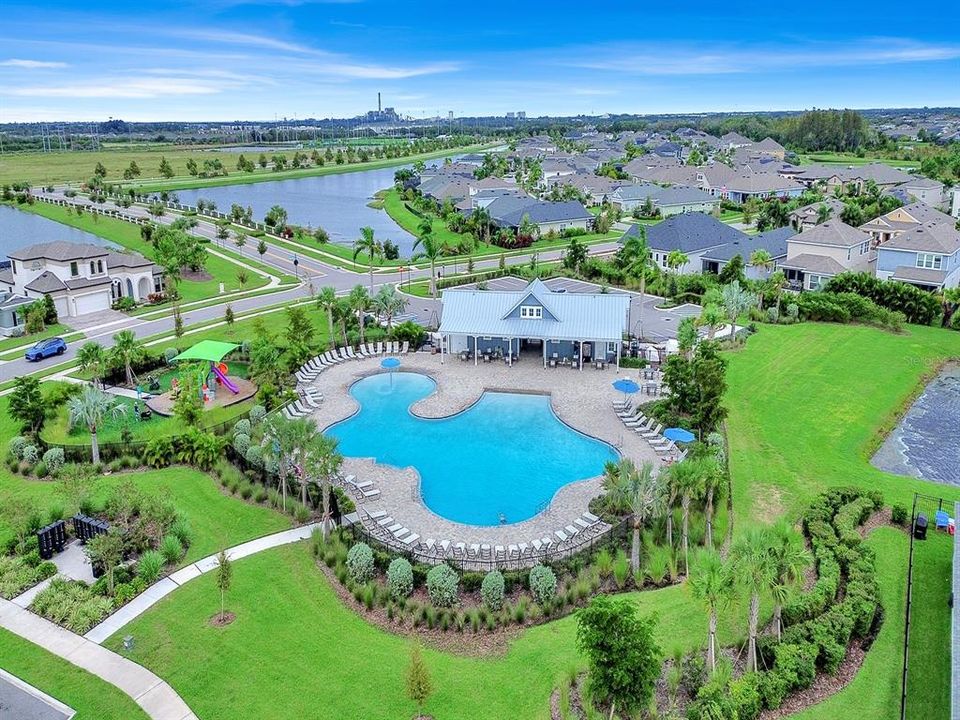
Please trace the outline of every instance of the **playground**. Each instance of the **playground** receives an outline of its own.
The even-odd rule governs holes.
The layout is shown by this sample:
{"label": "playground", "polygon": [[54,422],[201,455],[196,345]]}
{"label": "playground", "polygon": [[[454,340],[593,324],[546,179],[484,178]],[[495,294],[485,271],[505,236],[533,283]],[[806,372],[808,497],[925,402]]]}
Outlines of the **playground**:
{"label": "playground", "polygon": [[[210,340],[203,340],[173,358],[174,368],[156,377],[147,389],[153,396],[145,397],[145,405],[154,413],[167,416],[172,415],[176,397],[189,385],[199,394],[205,410],[228,407],[252,398],[257,393],[257,386],[246,378],[246,365],[233,369],[222,359],[239,347],[235,344]],[[184,373],[195,373],[194,382],[185,382]],[[160,390],[158,394],[152,394],[153,388]]]}

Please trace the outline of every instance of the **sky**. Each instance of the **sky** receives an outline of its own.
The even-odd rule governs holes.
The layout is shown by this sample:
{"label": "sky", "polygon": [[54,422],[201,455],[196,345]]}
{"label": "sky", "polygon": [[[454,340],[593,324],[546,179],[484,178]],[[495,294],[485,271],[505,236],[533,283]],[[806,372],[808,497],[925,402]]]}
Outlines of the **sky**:
{"label": "sky", "polygon": [[528,116],[618,113],[655,113],[937,106],[960,106],[960,3],[939,3],[935,11],[912,15],[901,2],[752,2],[555,2],[322,0],[181,0],[177,3],[104,0],[87,4],[54,0],[29,5],[7,0],[0,29],[0,122],[104,120],[111,117],[132,121],[221,121],[351,117],[376,107],[378,90],[385,106],[412,117],[494,115],[525,110]]}

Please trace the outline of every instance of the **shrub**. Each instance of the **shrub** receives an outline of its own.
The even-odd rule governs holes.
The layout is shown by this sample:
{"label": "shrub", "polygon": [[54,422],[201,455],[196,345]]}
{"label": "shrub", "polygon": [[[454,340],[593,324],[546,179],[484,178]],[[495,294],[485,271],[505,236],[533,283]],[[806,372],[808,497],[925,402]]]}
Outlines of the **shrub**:
{"label": "shrub", "polygon": [[553,570],[548,566],[542,565],[538,565],[530,570],[529,587],[531,592],[535,600],[540,604],[544,604],[552,601],[556,594],[557,580]]}
{"label": "shrub", "polygon": [[244,456],[247,463],[252,467],[258,470],[263,468],[263,462],[262,451],[260,447],[256,445],[251,445],[247,450]]}
{"label": "shrub", "polygon": [[174,357],[179,354],[179,349],[173,347],[167,348],[164,352],[164,360],[167,365],[171,365]]}
{"label": "shrub", "polygon": [[816,661],[818,654],[817,647],[812,643],[807,642],[799,643],[784,642],[774,647],[775,667],[782,673],[790,691],[810,687],[816,675]]}
{"label": "shrub", "polygon": [[909,516],[907,508],[901,504],[896,504],[892,507],[891,518],[893,523],[904,527],[907,525]]}
{"label": "shrub", "polygon": [[168,466],[173,462],[174,454],[174,446],[173,439],[169,437],[158,437],[149,441],[145,447],[143,454],[143,460],[146,465],[156,468],[160,468]]}
{"label": "shrub", "polygon": [[62,448],[54,447],[47,450],[43,455],[42,460],[49,470],[51,474],[56,474],[62,467],[64,463],[64,452]]}
{"label": "shrub", "polygon": [[367,544],[360,542],[352,546],[347,555],[346,565],[351,577],[355,582],[360,584],[365,583],[373,577],[374,571],[374,559],[372,550]]}
{"label": "shrub", "polygon": [[237,433],[233,438],[232,444],[234,449],[240,457],[245,457],[248,449],[251,447],[251,440],[249,435],[242,433]]}
{"label": "shrub", "polygon": [[161,542],[159,550],[164,560],[167,564],[174,565],[180,560],[184,552],[183,546],[178,537],[168,533]]}
{"label": "shrub", "polygon": [[484,576],[481,587],[481,596],[486,606],[493,611],[499,611],[503,606],[505,587],[504,575],[498,570],[492,570]]}
{"label": "shrub", "polygon": [[23,459],[23,450],[28,444],[27,439],[21,436],[16,436],[11,438],[8,444],[8,449],[11,455],[18,460]]}
{"label": "shrub", "polygon": [[46,464],[42,460],[35,465],[34,470],[34,474],[39,478],[45,478],[49,474],[49,470]]}
{"label": "shrub", "polygon": [[594,563],[601,578],[609,577],[612,571],[613,563],[613,559],[608,548],[604,547],[597,554],[594,560]]}
{"label": "shrub", "polygon": [[37,595],[31,606],[34,611],[78,634],[84,634],[103,619],[113,608],[113,600],[96,595],[91,588],[82,583],[70,582],[59,578],[53,580],[50,585]]}
{"label": "shrub", "polygon": [[762,701],[760,691],[760,676],[756,673],[748,673],[731,682],[729,686],[729,695],[738,720],[756,720],[759,716],[762,709]]}
{"label": "shrub", "polygon": [[404,558],[396,558],[390,564],[387,570],[387,585],[391,595],[396,600],[400,600],[409,596],[413,588],[413,571],[410,562]]}
{"label": "shrub", "polygon": [[255,405],[250,409],[249,416],[250,425],[257,425],[264,420],[266,413],[266,409],[261,405]]}
{"label": "shrub", "polygon": [[140,556],[137,567],[137,576],[141,578],[147,585],[152,585],[159,577],[165,563],[163,555],[156,551],[147,551]]}
{"label": "shrub", "polygon": [[251,424],[249,420],[245,418],[242,418],[234,425],[232,431],[234,435],[241,434],[247,435],[249,437],[251,433]]}
{"label": "shrub", "polygon": [[449,607],[455,604],[457,600],[459,579],[456,572],[446,564],[441,564],[432,568],[427,574],[427,590],[433,604],[438,607]]}
{"label": "shrub", "polygon": [[707,680],[708,674],[704,657],[698,653],[694,653],[683,658],[681,662],[681,675],[680,684],[687,692],[691,697],[695,697],[698,692]]}
{"label": "shrub", "polygon": [[758,689],[765,709],[774,709],[779,708],[786,696],[789,688],[787,679],[783,672],[775,668],[771,671],[762,674],[758,683]]}
{"label": "shrub", "polygon": [[184,548],[188,548],[192,543],[192,531],[189,524],[185,518],[179,517],[171,524],[167,531],[167,534],[176,537]]}
{"label": "shrub", "polygon": [[120,607],[133,599],[137,593],[131,584],[127,583],[120,583],[115,586],[113,599],[115,607]]}
{"label": "shrub", "polygon": [[293,517],[297,522],[302,524],[307,522],[310,518],[311,512],[309,507],[298,502],[293,507]]}
{"label": "shrub", "polygon": [[624,586],[630,573],[630,568],[628,559],[625,552],[622,550],[618,550],[612,566],[613,576],[618,589],[622,589]]}
{"label": "shrub", "polygon": [[15,597],[30,587],[56,573],[56,567],[50,562],[39,562],[39,556],[37,552],[36,562],[32,563],[25,557],[0,555],[0,596],[9,599]]}
{"label": "shrub", "polygon": [[35,465],[39,459],[39,450],[35,445],[27,444],[22,448],[22,460],[31,466]]}

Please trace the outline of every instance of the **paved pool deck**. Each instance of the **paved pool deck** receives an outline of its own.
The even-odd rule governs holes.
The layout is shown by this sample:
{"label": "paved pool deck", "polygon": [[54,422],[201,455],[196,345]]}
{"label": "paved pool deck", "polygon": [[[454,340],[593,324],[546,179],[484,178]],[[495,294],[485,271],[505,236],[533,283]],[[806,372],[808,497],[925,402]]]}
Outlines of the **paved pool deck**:
{"label": "paved pool deck", "polygon": [[[485,390],[548,393],[554,412],[567,424],[581,432],[607,442],[638,465],[649,460],[658,468],[665,463],[641,437],[626,429],[612,408],[612,401],[624,398],[610,386],[614,380],[625,377],[637,379],[638,371],[609,367],[605,370],[560,368],[545,368],[536,354],[525,355],[512,366],[501,363],[475,363],[446,355],[442,365],[438,354],[415,353],[401,356],[401,371],[425,373],[435,381],[437,391],[413,404],[410,411],[423,418],[440,418],[459,413],[477,402]],[[359,502],[359,518],[368,529],[375,526],[365,512],[385,511],[397,522],[420,536],[420,543],[429,538],[470,544],[509,545],[549,537],[556,543],[555,532],[571,524],[587,510],[590,500],[602,493],[601,477],[586,478],[561,487],[544,511],[526,521],[500,526],[475,526],[450,521],[433,513],[420,499],[420,479],[415,467],[398,468],[378,463],[369,458],[345,458],[343,472],[360,480],[372,480],[380,491],[379,497]],[[352,416],[360,408],[348,391],[353,383],[366,376],[382,372],[379,357],[343,362],[322,372],[310,385],[324,394],[323,404],[311,414],[321,429]],[[641,402],[654,398],[637,395]]]}

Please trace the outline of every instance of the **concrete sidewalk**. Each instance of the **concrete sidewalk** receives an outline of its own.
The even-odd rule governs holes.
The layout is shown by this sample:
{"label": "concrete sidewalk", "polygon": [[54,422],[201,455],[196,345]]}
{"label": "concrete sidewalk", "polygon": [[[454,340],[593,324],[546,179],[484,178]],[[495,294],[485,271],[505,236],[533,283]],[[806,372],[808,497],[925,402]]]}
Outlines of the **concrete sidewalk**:
{"label": "concrete sidewalk", "polygon": [[128,695],[154,720],[197,720],[196,716],[177,693],[165,682],[145,668],[131,661],[26,610],[9,601],[0,599],[0,626],[112,684]]}

